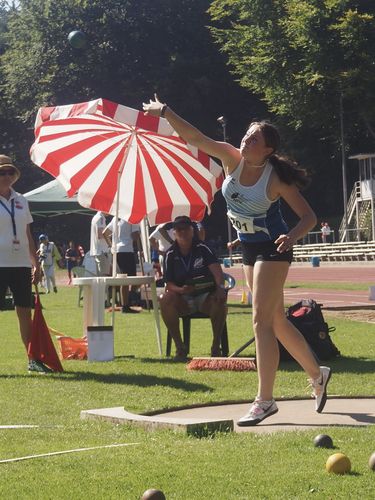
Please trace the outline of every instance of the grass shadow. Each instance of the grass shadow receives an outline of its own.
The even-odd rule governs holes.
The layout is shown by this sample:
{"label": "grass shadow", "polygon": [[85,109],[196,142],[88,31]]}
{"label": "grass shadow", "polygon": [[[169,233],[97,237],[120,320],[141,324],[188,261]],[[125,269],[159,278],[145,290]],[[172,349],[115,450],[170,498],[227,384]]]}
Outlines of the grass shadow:
{"label": "grass shadow", "polygon": [[[120,384],[140,387],[161,386],[172,388],[189,392],[212,392],[213,388],[209,387],[208,385],[188,382],[180,379],[169,377],[161,377],[153,375],[131,374],[104,374],[85,371],[66,371],[60,374],[49,374],[43,377],[43,381],[51,380],[53,381],[58,380],[62,382],[80,381],[93,381],[105,384]],[[30,380],[30,375],[0,375],[0,379],[5,378],[8,380],[12,378],[26,378]]]}
{"label": "grass shadow", "polygon": [[174,357],[168,357],[157,359],[158,358],[149,357],[146,357],[142,358],[137,358],[143,363],[155,364],[159,364],[166,365],[164,364],[179,365],[185,364],[190,360],[184,361],[177,361],[172,358]]}
{"label": "grass shadow", "polygon": [[[375,360],[371,360],[367,358],[361,357],[351,357],[341,356],[341,357],[326,361],[322,361],[321,364],[326,364],[332,368],[334,374],[337,373],[354,373],[358,374],[365,373],[369,373],[373,374],[375,371]],[[285,370],[291,372],[298,371],[302,370],[295,360],[287,361],[280,362],[279,369],[281,371]]]}
{"label": "grass shadow", "polygon": [[337,412],[329,412],[325,411],[324,414],[339,415],[345,415],[350,417],[355,421],[367,424],[375,424],[375,418],[372,414],[364,413],[344,412],[343,411]]}

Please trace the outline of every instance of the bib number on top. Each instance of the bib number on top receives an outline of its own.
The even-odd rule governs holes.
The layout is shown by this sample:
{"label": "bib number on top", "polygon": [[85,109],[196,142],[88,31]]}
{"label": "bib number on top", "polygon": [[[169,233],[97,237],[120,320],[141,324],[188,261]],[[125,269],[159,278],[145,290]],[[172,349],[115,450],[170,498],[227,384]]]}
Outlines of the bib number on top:
{"label": "bib number on top", "polygon": [[253,218],[251,217],[242,217],[236,214],[234,214],[230,211],[228,211],[227,215],[230,220],[232,225],[238,232],[243,233],[249,233],[251,234],[255,232],[254,227]]}

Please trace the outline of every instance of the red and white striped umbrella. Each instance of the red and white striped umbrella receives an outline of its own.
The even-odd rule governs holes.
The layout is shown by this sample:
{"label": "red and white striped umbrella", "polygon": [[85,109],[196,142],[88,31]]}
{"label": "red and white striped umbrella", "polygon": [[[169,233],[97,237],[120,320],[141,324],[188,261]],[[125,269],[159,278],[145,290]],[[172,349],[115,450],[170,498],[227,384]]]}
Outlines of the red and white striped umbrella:
{"label": "red and white striped umbrella", "polygon": [[39,109],[35,131],[36,138],[31,150],[32,161],[58,179],[71,197],[78,191],[78,201],[82,206],[116,215],[116,203],[118,199],[118,217],[133,223],[139,223],[146,215],[151,225],[172,221],[177,215],[188,215],[197,222],[203,218],[223,180],[221,167],[206,154],[190,146],[177,135],[165,119],[147,116],[142,112],[104,100],[98,100],[73,105]]}

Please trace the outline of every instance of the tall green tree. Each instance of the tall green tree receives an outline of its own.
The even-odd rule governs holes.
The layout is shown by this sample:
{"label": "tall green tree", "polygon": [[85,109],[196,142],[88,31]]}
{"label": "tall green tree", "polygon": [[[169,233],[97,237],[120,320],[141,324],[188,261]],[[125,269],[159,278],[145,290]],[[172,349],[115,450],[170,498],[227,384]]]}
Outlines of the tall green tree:
{"label": "tall green tree", "polygon": [[[3,70],[0,64],[0,153],[7,153],[12,150],[20,129],[19,125],[16,120],[12,120],[12,113],[7,104],[5,97],[5,76]],[[6,49],[6,41],[8,20],[10,15],[16,8],[15,2],[11,2],[4,0],[0,0],[0,58]]]}
{"label": "tall green tree", "polygon": [[213,0],[210,10],[212,20],[218,25],[212,31],[223,52],[227,54],[230,63],[242,86],[261,96],[273,112],[283,117],[297,129],[304,126],[319,129],[322,137],[338,139],[339,130],[338,121],[340,95],[342,95],[347,119],[346,132],[350,138],[358,138],[358,133],[367,134],[374,139],[375,115],[375,5],[373,1],[362,0]]}

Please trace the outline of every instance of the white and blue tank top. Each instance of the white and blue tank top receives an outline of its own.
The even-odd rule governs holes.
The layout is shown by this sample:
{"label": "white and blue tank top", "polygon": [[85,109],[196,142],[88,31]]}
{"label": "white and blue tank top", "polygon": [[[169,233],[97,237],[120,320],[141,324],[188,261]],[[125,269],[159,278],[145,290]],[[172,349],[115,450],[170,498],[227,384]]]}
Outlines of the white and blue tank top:
{"label": "white and blue tank top", "polygon": [[238,166],[226,178],[222,186],[222,192],[226,201],[228,210],[227,215],[238,234],[239,240],[247,242],[260,242],[273,241],[281,234],[288,233],[288,227],[283,218],[280,207],[280,199],[273,201],[268,198],[267,193],[267,188],[270,177],[273,170],[272,164],[268,161],[265,166],[261,176],[255,184],[251,186],[245,186],[241,184],[239,180],[244,164],[244,159],[242,158]]}

